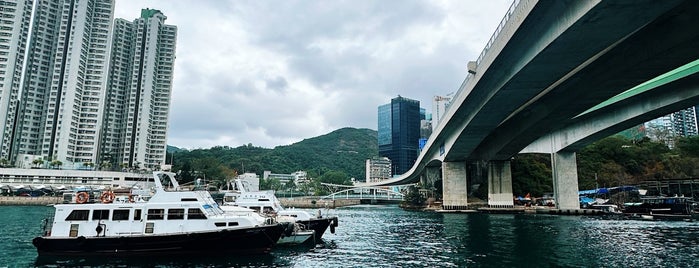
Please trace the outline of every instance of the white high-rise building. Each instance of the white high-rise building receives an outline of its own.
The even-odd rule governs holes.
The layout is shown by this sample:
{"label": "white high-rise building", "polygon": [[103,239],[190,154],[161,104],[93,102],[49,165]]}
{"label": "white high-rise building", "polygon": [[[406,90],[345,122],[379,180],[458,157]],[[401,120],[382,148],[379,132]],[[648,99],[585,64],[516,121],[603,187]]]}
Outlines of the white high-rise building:
{"label": "white high-rise building", "polygon": [[451,102],[452,97],[453,93],[451,93],[446,96],[434,96],[432,106],[432,130],[435,130],[439,124]]}
{"label": "white high-rise building", "polygon": [[102,152],[103,161],[126,166],[140,168],[156,169],[164,163],[166,155],[166,137],[172,85],[177,31],[176,26],[164,24],[166,17],[159,10],[143,9],[140,17],[131,22],[121,19],[116,20],[114,33],[108,95],[109,110],[105,113],[105,125],[103,129]]}
{"label": "white high-rise building", "polygon": [[155,169],[165,162],[166,137],[175,53],[176,27],[163,24],[166,18],[160,11],[147,9],[142,11],[141,17],[131,22],[118,19],[113,31],[114,0],[96,1],[57,0],[53,1],[26,0],[20,1],[0,1],[0,91],[0,126],[4,127],[0,135],[0,160],[10,162],[19,167],[28,167],[26,162],[41,158],[45,164],[60,161],[62,168],[100,167],[104,169],[116,169],[116,165]]}
{"label": "white high-rise building", "polygon": [[0,1],[0,42],[0,126],[4,127],[0,134],[0,158],[6,162],[9,158],[12,137],[15,124],[15,116],[17,112],[18,102],[22,76],[25,61],[26,49],[31,18],[32,4],[30,1]]}

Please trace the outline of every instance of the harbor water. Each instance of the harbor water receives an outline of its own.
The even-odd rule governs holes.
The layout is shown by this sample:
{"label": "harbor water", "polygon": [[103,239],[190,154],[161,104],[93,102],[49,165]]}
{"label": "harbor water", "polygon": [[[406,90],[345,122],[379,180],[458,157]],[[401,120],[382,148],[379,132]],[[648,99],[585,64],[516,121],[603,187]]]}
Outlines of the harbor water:
{"label": "harbor water", "polygon": [[340,221],[335,234],[325,233],[325,243],[317,246],[276,247],[271,254],[248,256],[225,256],[217,255],[146,258],[50,259],[38,258],[31,241],[40,231],[41,220],[52,212],[53,208],[44,206],[0,206],[0,234],[5,239],[0,245],[0,267],[699,267],[699,222],[674,222],[606,219],[598,216],[565,216],[534,214],[505,215],[501,214],[463,214],[405,211],[395,206],[357,205],[322,212],[339,216]]}

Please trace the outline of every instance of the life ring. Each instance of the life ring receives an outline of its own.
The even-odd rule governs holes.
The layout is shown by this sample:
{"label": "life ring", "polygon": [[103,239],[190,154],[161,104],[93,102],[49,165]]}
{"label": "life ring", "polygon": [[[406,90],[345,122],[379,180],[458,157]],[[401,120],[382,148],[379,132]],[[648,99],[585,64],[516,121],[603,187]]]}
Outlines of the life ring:
{"label": "life ring", "polygon": [[86,192],[79,192],[76,196],[76,203],[80,203],[81,204],[87,202],[89,199],[89,194]]}
{"label": "life ring", "polygon": [[102,202],[103,203],[111,203],[113,202],[115,198],[115,194],[113,192],[109,191],[106,192],[105,192],[101,195],[100,199]]}
{"label": "life ring", "polygon": [[135,199],[134,195],[133,194],[129,194],[128,197],[128,201],[129,203],[133,203]]}

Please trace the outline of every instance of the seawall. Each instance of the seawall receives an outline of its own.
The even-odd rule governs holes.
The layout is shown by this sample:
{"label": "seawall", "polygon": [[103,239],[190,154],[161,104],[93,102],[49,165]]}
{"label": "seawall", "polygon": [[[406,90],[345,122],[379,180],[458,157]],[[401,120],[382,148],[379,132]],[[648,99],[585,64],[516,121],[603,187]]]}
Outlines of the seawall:
{"label": "seawall", "polygon": [[[342,199],[334,200],[321,200],[310,198],[281,198],[280,201],[284,207],[307,208],[334,208],[355,205],[361,204],[359,200],[346,200]],[[41,206],[60,203],[63,203],[63,196],[57,196],[56,197],[50,196],[32,197],[22,196],[0,196],[0,206],[15,205],[19,206],[32,205]]]}
{"label": "seawall", "polygon": [[359,205],[361,200],[348,200],[344,199],[328,200],[321,200],[310,198],[279,198],[281,204],[285,207],[292,208],[290,207],[299,208],[334,208],[346,206]]}
{"label": "seawall", "polygon": [[52,204],[63,203],[63,196],[44,196],[38,197],[16,196],[0,196],[0,206],[5,205],[13,205],[24,206],[28,205],[43,206]]}

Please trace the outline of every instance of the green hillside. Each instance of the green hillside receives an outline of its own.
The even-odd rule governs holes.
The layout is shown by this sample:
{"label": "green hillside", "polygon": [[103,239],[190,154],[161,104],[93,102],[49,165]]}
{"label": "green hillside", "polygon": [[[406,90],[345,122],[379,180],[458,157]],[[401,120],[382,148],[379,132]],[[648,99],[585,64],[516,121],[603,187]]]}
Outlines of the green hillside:
{"label": "green hillside", "polygon": [[247,145],[234,148],[226,146],[218,146],[208,149],[204,149],[172,151],[168,150],[168,159],[173,159],[173,171],[181,170],[182,180],[187,181],[204,175],[196,175],[204,173],[207,179],[221,179],[232,176],[233,172],[251,172],[262,176],[263,171],[287,174],[301,170],[307,171],[311,177],[317,177],[329,171],[338,171],[346,174],[351,178],[363,179],[365,170],[364,164],[367,159],[378,155],[377,131],[369,129],[343,128],[321,136],[311,138],[286,146],[280,146],[270,149]]}

